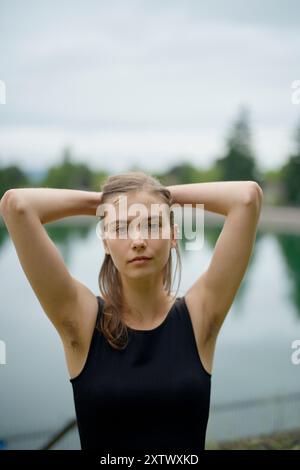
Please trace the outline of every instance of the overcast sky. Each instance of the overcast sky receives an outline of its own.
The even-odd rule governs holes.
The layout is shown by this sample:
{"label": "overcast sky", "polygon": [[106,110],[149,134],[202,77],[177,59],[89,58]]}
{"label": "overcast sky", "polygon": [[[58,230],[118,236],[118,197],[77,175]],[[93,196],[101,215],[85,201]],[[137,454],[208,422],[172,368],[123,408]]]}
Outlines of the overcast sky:
{"label": "overcast sky", "polygon": [[292,133],[300,118],[300,106],[291,103],[291,83],[300,77],[300,2],[296,0],[209,1],[191,0],[132,0],[32,1],[0,0],[0,79],[6,84],[6,104],[0,104],[0,165],[16,162],[27,168],[41,168],[58,161],[65,146],[71,147],[77,160],[84,160],[93,168],[105,168],[114,172],[122,171],[134,163],[150,170],[162,170],[183,160],[187,160],[205,169],[224,152],[225,138],[242,104],[249,108],[253,133],[253,144],[261,169],[273,168],[283,163],[293,147]]}

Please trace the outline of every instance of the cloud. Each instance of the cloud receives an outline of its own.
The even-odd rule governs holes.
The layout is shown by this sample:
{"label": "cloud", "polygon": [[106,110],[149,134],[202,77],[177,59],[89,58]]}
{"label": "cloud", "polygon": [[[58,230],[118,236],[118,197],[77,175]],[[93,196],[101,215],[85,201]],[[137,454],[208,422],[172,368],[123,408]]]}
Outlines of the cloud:
{"label": "cloud", "polygon": [[[22,3],[12,0],[1,5],[0,34],[0,49],[3,78],[7,85],[7,104],[1,108],[2,142],[1,151],[5,158],[13,154],[22,158],[38,149],[41,155],[54,155],[66,141],[92,155],[99,150],[129,162],[133,153],[146,155],[155,161],[155,155],[176,158],[176,150],[180,148],[180,153],[196,155],[207,152],[206,159],[223,145],[224,130],[234,118],[241,104],[247,105],[252,112],[254,130],[260,163],[283,160],[288,148],[288,138],[299,114],[298,108],[290,103],[290,85],[297,77],[299,69],[297,60],[300,42],[295,19],[300,8],[298,2],[276,0],[247,4],[232,0],[227,2],[170,1],[87,2],[28,2]],[[156,136],[154,145],[145,136],[152,132]],[[112,135],[120,137],[122,145],[115,144]],[[201,135],[201,145],[191,135]],[[270,143],[264,142],[263,136],[268,136]],[[276,156],[279,148],[282,152],[282,157]],[[148,144],[143,153],[142,144]]]}

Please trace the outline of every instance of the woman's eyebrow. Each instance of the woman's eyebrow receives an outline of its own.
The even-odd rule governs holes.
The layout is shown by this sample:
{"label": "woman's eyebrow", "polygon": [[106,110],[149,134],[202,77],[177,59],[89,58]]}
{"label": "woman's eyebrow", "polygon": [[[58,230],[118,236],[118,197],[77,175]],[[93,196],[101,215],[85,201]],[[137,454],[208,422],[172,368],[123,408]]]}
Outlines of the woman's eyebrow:
{"label": "woman's eyebrow", "polygon": [[[130,218],[126,220],[127,219],[118,219],[110,223],[109,226],[112,227],[117,224],[120,223],[126,223],[130,222],[136,217],[130,217]],[[159,216],[148,216],[148,218],[142,220],[151,220],[160,221],[162,220],[162,216],[161,215]]]}

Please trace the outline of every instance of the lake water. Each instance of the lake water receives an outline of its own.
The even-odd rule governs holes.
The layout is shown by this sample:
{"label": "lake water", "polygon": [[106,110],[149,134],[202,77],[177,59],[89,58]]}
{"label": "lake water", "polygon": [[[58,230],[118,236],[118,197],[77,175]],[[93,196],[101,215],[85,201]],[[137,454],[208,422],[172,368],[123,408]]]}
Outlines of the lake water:
{"label": "lake water", "polygon": [[[218,338],[212,373],[211,409],[207,432],[207,441],[235,438],[300,427],[300,366],[292,363],[292,342],[300,337],[300,235],[278,234],[258,231],[255,247],[247,271]],[[44,444],[52,434],[59,430],[71,419],[75,417],[72,390],[65,361],[63,348],[58,334],[44,313],[25,276],[5,227],[0,227],[0,293],[1,297],[0,328],[0,340],[5,341],[6,364],[0,366],[0,446],[7,449],[38,448]],[[61,253],[71,273],[99,296],[98,275],[104,255],[102,244],[95,232],[96,223],[90,223],[86,226],[72,226],[61,224],[49,224],[44,226]],[[181,245],[183,269],[179,296],[183,295],[196,278],[207,268],[217,239],[221,229],[205,227],[204,247],[198,252],[185,251]],[[79,448],[78,432],[76,428],[53,448]],[[178,286],[176,277],[173,290]]]}

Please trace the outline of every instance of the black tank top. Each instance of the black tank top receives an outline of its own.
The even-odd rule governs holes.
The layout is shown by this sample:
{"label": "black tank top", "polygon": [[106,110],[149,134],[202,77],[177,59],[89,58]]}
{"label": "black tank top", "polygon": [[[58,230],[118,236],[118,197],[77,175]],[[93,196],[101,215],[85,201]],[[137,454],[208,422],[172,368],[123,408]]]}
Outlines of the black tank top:
{"label": "black tank top", "polygon": [[102,312],[104,301],[101,297],[97,296],[99,306],[96,323],[86,361],[79,375],[69,380],[72,384],[77,422],[82,450],[97,450],[102,452],[153,453],[198,453],[204,449],[210,402],[211,375],[204,367],[199,356],[189,312],[184,297],[178,297],[162,323],[156,328],[149,330],[136,330],[128,327],[128,347],[122,350],[117,350],[112,347],[101,332],[96,328]]}

